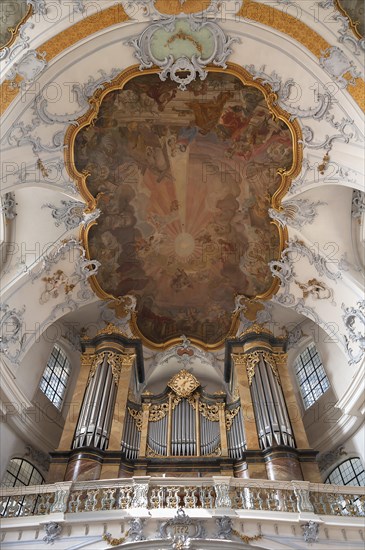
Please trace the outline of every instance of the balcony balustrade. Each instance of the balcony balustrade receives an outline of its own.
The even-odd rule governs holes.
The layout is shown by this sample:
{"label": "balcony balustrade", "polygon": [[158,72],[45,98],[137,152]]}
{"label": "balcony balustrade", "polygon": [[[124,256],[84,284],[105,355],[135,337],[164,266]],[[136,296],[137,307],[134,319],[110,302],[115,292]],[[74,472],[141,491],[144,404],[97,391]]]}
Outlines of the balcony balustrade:
{"label": "balcony balustrade", "polygon": [[125,479],[103,480],[84,482],[64,482],[47,485],[5,488],[1,489],[0,513],[3,518],[12,518],[30,516],[45,516],[60,513],[69,514],[143,508],[148,510],[165,509],[203,509],[218,510],[229,509],[248,512],[288,512],[294,513],[309,512],[319,515],[365,517],[365,488],[312,483],[304,481],[275,481],[233,478],[221,476],[211,478],[177,478],[137,477]]}

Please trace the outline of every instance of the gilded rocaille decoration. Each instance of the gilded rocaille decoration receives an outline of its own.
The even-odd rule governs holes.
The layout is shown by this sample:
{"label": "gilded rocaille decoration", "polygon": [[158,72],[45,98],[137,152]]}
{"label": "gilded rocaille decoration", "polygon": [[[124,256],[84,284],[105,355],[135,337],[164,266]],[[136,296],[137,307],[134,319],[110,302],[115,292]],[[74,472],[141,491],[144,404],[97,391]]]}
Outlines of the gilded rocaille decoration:
{"label": "gilded rocaille decoration", "polygon": [[103,540],[113,547],[118,546],[124,543],[128,537],[129,533],[129,529],[128,531],[126,531],[122,537],[117,538],[113,538],[110,533],[107,533],[102,536]]}
{"label": "gilded rocaille decoration", "polygon": [[262,358],[271,368],[276,379],[280,384],[280,379],[276,363],[275,357],[282,354],[274,354],[269,352],[256,350],[250,353],[240,354],[232,354],[235,365],[242,365],[246,367],[248,378],[249,386],[251,386],[253,378],[255,374],[255,368],[259,363]]}
{"label": "gilded rocaille decoration", "polygon": [[[158,422],[168,414],[169,409],[169,405],[168,401],[160,404],[151,404],[149,411],[149,421],[152,422]],[[172,411],[180,401],[181,399],[177,397],[173,396],[171,403],[171,405]]]}
{"label": "gilded rocaille decoration", "polygon": [[[199,411],[204,417],[213,422],[219,422],[219,405],[221,404],[217,404],[209,405],[208,403],[198,400],[198,407]],[[196,410],[196,403],[197,403],[195,395],[191,395],[188,399],[189,404]]]}
{"label": "gilded rocaille decoration", "polygon": [[232,529],[232,534],[233,534],[242,540],[245,544],[249,544],[251,542],[259,540],[264,536],[260,534],[252,536],[246,535],[242,533],[235,529]]}
{"label": "gilded rocaille decoration", "polygon": [[350,27],[358,40],[365,38],[364,37],[364,4],[363,0],[333,0],[337,8],[344,16],[348,18]]}
{"label": "gilded rocaille decoration", "polygon": [[142,430],[142,425],[143,421],[142,416],[142,410],[137,410],[130,407],[128,407],[128,410],[130,415],[135,421],[137,430],[140,431]]}
{"label": "gilded rocaille decoration", "polygon": [[127,335],[121,329],[114,324],[112,323],[108,323],[104,328],[97,332],[97,336],[105,334],[108,335],[117,334],[125,337]]}
{"label": "gilded rocaille decoration", "polygon": [[226,428],[227,431],[230,431],[231,428],[233,423],[234,418],[236,417],[240,410],[240,406],[237,406],[236,408],[229,410],[225,410]]}
{"label": "gilded rocaille decoration", "polygon": [[243,331],[239,336],[239,338],[241,338],[246,335],[249,334],[265,334],[272,335],[272,332],[267,328],[257,323],[253,323],[253,324]]}
{"label": "gilded rocaille decoration", "polygon": [[95,373],[97,368],[101,365],[106,357],[107,361],[111,368],[115,384],[118,385],[119,381],[120,374],[123,367],[130,368],[133,364],[136,355],[126,355],[120,354],[113,352],[109,351],[107,352],[103,352],[93,355],[89,377],[88,383],[92,379]]}
{"label": "gilded rocaille decoration", "polygon": [[[21,27],[32,15],[34,11],[33,6],[27,4],[25,0],[11,0],[11,2],[0,3],[1,20],[0,43],[0,51],[10,48],[15,41],[19,33]],[[0,60],[1,58],[1,52],[0,54]]]}
{"label": "gilded rocaille decoration", "polygon": [[185,398],[189,397],[200,385],[200,383],[194,375],[183,368],[182,370],[172,377],[167,384],[176,394],[178,397]]}

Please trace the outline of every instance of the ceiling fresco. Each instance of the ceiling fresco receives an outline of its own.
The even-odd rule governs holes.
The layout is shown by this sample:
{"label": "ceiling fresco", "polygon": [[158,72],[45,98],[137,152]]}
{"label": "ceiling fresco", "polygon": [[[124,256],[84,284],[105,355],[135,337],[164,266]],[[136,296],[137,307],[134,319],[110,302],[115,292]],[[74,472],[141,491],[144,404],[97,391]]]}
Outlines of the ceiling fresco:
{"label": "ceiling fresco", "polygon": [[267,215],[273,196],[282,187],[283,177],[277,169],[291,169],[293,162],[292,132],[283,120],[273,117],[264,95],[257,85],[245,85],[233,74],[211,72],[203,82],[194,82],[187,91],[178,90],[175,83],[161,81],[157,74],[147,74],[128,81],[123,88],[111,91],[102,98],[96,119],[77,130],[74,145],[74,161],[78,172],[88,171],[86,192],[97,198],[102,214],[88,232],[88,255],[101,262],[95,285],[103,297],[131,294],[137,297],[137,328],[147,340],[158,344],[185,334],[211,345],[222,340],[230,333],[236,295],[268,297],[275,284],[268,265],[269,261],[280,256],[282,233]]}

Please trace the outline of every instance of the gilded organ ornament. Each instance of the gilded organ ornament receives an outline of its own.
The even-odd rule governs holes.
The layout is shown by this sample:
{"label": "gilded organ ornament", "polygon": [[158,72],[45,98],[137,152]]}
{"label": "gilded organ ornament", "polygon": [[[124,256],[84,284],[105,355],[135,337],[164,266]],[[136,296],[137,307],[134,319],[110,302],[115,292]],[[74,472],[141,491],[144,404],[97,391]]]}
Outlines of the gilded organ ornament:
{"label": "gilded organ ornament", "polygon": [[240,364],[245,366],[247,371],[249,386],[251,386],[253,378],[255,374],[255,367],[259,364],[260,360],[264,360],[271,368],[275,377],[280,385],[280,379],[275,359],[274,354],[266,351],[260,351],[256,350],[250,353],[240,354],[232,354],[232,357],[236,365]]}

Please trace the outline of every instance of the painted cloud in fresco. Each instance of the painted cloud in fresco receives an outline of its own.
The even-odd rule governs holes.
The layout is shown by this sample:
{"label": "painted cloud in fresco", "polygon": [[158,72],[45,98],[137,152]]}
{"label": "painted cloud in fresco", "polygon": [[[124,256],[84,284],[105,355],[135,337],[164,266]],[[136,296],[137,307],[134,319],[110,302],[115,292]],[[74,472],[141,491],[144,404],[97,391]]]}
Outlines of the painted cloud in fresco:
{"label": "painted cloud in fresco", "polygon": [[290,167],[292,163],[292,138],[289,130],[283,122],[273,120],[261,91],[244,85],[232,75],[211,73],[205,81],[193,83],[188,92],[179,91],[174,83],[160,81],[157,75],[143,75],[129,81],[123,90],[110,92],[103,101],[95,125],[86,127],[78,133],[75,144],[76,169],[91,171],[86,184],[93,195],[104,193],[99,204],[103,213],[89,234],[90,255],[102,264],[97,276],[98,282],[105,292],[118,296],[133,294],[138,298],[138,326],[144,336],[157,343],[185,334],[213,344],[225,337],[230,327],[235,294],[244,294],[250,297],[266,292],[273,283],[268,262],[279,254],[279,233],[268,217],[269,200],[280,184],[279,167]]}

